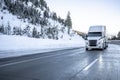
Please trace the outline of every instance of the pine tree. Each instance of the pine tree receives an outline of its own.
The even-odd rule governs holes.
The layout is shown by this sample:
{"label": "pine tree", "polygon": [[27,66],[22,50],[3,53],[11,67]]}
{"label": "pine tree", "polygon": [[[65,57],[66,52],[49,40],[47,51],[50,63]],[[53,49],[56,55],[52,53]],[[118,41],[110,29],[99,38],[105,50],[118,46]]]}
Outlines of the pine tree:
{"label": "pine tree", "polygon": [[35,1],[34,4],[37,8],[39,5],[39,4],[38,0],[33,0]]}
{"label": "pine tree", "polygon": [[3,23],[0,27],[0,32],[3,33],[4,33],[4,27]]}
{"label": "pine tree", "polygon": [[7,35],[10,35],[11,33],[11,28],[9,23],[8,21],[8,26],[6,27],[7,33]]}
{"label": "pine tree", "polygon": [[3,16],[1,16],[1,20],[3,20]]}
{"label": "pine tree", "polygon": [[52,18],[52,19],[57,21],[57,14],[54,12],[53,11]]}
{"label": "pine tree", "polygon": [[118,38],[119,40],[120,38],[120,31],[119,31],[117,36]]}
{"label": "pine tree", "polygon": [[16,35],[16,27],[13,27],[13,35]]}
{"label": "pine tree", "polygon": [[47,4],[44,0],[40,0],[41,6],[42,7],[43,7],[47,8]]}
{"label": "pine tree", "polygon": [[67,17],[65,21],[65,26],[69,27],[68,28],[68,34],[70,34],[70,30],[72,27],[72,21],[70,16],[70,12],[68,12]]}
{"label": "pine tree", "polygon": [[35,27],[33,28],[32,37],[36,38],[37,36],[37,31]]}
{"label": "pine tree", "polygon": [[32,28],[28,25],[22,32],[22,34],[27,35],[28,37],[32,36],[30,34],[30,28]]}
{"label": "pine tree", "polygon": [[49,14],[47,10],[45,10],[44,13],[44,18],[49,18]]}
{"label": "pine tree", "polygon": [[17,34],[18,35],[22,35],[22,31],[21,27],[18,27]]}
{"label": "pine tree", "polygon": [[22,31],[21,27],[13,27],[13,35],[22,35]]}
{"label": "pine tree", "polygon": [[118,37],[114,36],[110,39],[112,40],[116,40],[117,38]]}

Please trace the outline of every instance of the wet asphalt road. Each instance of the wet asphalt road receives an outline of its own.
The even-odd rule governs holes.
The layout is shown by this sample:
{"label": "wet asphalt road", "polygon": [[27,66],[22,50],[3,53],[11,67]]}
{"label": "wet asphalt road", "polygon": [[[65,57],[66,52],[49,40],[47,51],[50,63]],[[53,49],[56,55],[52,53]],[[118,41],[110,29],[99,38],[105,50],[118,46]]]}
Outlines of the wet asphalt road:
{"label": "wet asphalt road", "polygon": [[108,49],[101,51],[103,50],[97,50],[87,51],[86,52],[84,48],[80,48],[64,50],[57,51],[45,53],[38,54],[36,55],[26,56],[14,58],[4,59],[0,60],[0,80],[120,80],[120,46],[118,45],[114,45],[110,44],[108,48]]}

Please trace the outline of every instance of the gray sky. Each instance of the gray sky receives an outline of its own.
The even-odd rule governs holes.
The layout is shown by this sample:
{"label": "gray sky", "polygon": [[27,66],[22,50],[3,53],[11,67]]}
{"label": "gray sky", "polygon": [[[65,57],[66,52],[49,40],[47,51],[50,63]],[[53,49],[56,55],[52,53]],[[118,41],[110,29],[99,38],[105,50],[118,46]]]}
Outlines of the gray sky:
{"label": "gray sky", "polygon": [[107,32],[110,34],[117,34],[120,29],[120,0],[46,0],[47,4],[48,2],[48,6],[49,6],[51,11],[55,11],[58,15],[65,19],[68,11],[70,11],[73,24],[73,29],[83,32],[87,32],[89,27],[89,26],[94,25],[106,25],[107,29]]}

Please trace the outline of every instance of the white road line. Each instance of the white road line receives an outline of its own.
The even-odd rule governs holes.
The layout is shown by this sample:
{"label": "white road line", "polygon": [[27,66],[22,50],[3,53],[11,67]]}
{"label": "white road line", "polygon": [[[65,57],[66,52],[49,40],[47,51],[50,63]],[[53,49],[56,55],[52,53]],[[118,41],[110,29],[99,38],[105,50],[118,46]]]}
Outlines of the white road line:
{"label": "white road line", "polygon": [[29,62],[37,60],[44,58],[52,57],[62,55],[67,53],[65,51],[65,53],[53,55],[45,56],[32,59],[25,60],[16,62],[6,64],[0,65],[0,69],[2,67],[4,67],[17,64]]}
{"label": "white road line", "polygon": [[96,59],[86,67],[82,70],[85,71],[86,71],[95,64],[98,60],[99,59]]}
{"label": "white road line", "polygon": [[41,58],[43,57],[40,57],[40,58],[36,58],[27,60],[16,62],[6,64],[0,65],[0,69],[2,67],[4,67],[17,64],[28,62],[37,60]]}
{"label": "white road line", "polygon": [[17,64],[28,62],[34,61],[37,60],[44,58],[46,58],[56,56],[61,55],[63,54],[59,54],[57,55],[52,55],[41,57],[36,58],[32,59],[25,60],[16,62],[6,64],[0,65],[0,69],[2,67],[4,67]]}

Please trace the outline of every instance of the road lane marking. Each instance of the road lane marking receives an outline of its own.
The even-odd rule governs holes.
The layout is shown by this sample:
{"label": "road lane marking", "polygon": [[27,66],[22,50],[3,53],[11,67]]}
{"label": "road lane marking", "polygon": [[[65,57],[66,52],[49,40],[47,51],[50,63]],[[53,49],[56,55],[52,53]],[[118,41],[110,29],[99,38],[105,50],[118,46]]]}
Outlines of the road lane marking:
{"label": "road lane marking", "polygon": [[98,60],[99,59],[95,59],[95,60],[83,69],[83,71],[86,71],[95,64]]}
{"label": "road lane marking", "polygon": [[3,67],[9,66],[22,63],[30,62],[38,60],[43,58],[47,58],[57,56],[59,56],[67,53],[65,52],[61,54],[50,55],[41,57],[40,57],[32,59],[25,60],[16,62],[9,63],[1,65],[0,64],[0,68]]}
{"label": "road lane marking", "polygon": [[[4,64],[2,65],[0,65],[0,68],[3,67],[9,66],[22,63],[30,62],[35,61],[40,59],[45,58],[56,56],[59,56],[57,55],[49,55],[51,56],[46,56],[37,58],[25,60],[16,62]],[[59,53],[59,55],[60,55],[60,54]]]}

